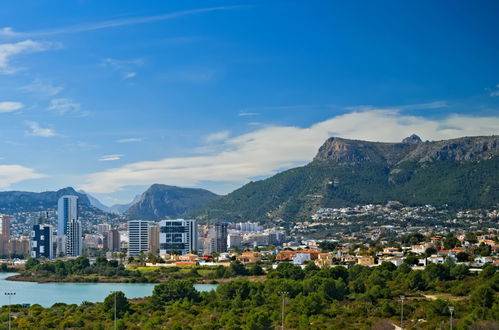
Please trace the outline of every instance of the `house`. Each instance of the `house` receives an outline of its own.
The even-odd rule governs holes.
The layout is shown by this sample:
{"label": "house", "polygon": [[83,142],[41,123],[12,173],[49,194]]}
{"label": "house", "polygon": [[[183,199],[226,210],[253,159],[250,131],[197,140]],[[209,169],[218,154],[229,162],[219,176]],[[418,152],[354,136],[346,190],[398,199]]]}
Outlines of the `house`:
{"label": "house", "polygon": [[427,258],[426,259],[427,264],[429,263],[433,263],[440,264],[444,263],[445,259],[445,257],[436,255],[433,255]]}
{"label": "house", "polygon": [[292,250],[285,250],[279,252],[276,257],[276,261],[290,261],[295,257],[297,252]]}
{"label": "house", "polygon": [[312,260],[311,257],[310,253],[297,253],[293,259],[292,262],[294,265],[302,265],[306,262]]}
{"label": "house", "polygon": [[334,262],[334,257],[333,253],[319,253],[318,258],[315,260],[315,264],[320,267],[324,266],[325,265],[332,265]]}
{"label": "house", "polygon": [[236,257],[237,260],[244,264],[251,264],[259,262],[262,259],[259,252],[249,251],[245,251],[247,252],[244,252],[240,255]]}
{"label": "house", "polygon": [[195,261],[199,260],[199,259],[198,255],[194,254],[186,254],[184,255],[179,255],[178,258],[179,261]]}
{"label": "house", "polygon": [[410,251],[413,253],[418,254],[424,254],[427,248],[427,245],[423,244],[424,245],[414,245],[412,246]]}
{"label": "house", "polygon": [[374,265],[375,263],[375,258],[371,256],[357,256],[357,264],[362,265]]}
{"label": "house", "polygon": [[379,259],[379,264],[382,264],[384,262],[390,262],[394,264],[394,265],[398,267],[399,266],[403,263],[403,259],[398,257],[384,257]]}

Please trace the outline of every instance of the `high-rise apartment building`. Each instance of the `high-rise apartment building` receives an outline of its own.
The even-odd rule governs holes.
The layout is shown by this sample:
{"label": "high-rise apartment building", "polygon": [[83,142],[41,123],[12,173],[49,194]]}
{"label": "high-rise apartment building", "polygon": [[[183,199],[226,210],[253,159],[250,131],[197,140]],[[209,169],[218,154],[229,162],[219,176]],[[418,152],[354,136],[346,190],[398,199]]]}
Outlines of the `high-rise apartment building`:
{"label": "high-rise apartment building", "polygon": [[172,253],[174,251],[178,251],[178,253],[183,254],[191,253],[197,250],[198,231],[196,220],[190,220],[178,219],[176,220],[163,220],[159,222],[160,230],[160,254]]}
{"label": "high-rise apartment building", "polygon": [[54,252],[53,231],[53,227],[48,224],[35,224],[32,229],[31,236],[30,245],[31,257],[36,258],[41,258],[54,259]]}
{"label": "high-rise apartment building", "polygon": [[111,231],[111,225],[106,223],[102,223],[104,224],[98,224],[97,227],[97,233],[100,235],[104,235],[104,233],[109,231],[110,229]]}
{"label": "high-rise apartment building", "polygon": [[103,247],[109,251],[113,252],[120,251],[120,234],[118,230],[116,229],[112,229],[104,233],[103,246]]}
{"label": "high-rise apartment building", "polygon": [[142,252],[147,253],[149,248],[148,243],[148,228],[149,222],[142,220],[133,220],[128,222],[128,235],[129,239],[128,246],[128,256],[134,257],[139,256]]}
{"label": "high-rise apartment building", "polygon": [[7,215],[0,215],[0,237],[4,238],[8,240],[10,237],[10,233],[11,217]]}
{"label": "high-rise apartment building", "polygon": [[69,221],[74,219],[77,220],[78,218],[78,196],[67,195],[61,197],[58,201],[58,218],[57,235],[60,237],[67,234],[67,225]]}
{"label": "high-rise apartment building", "polygon": [[159,243],[160,235],[160,228],[158,224],[156,223],[150,223],[148,229],[148,252],[154,255],[158,255],[159,254],[160,246],[160,241]]}
{"label": "high-rise apartment building", "polygon": [[217,222],[219,223],[215,223],[214,227],[215,233],[215,247],[214,252],[220,253],[223,252],[227,252],[227,246],[228,228],[228,224],[224,222]]}
{"label": "high-rise apartment building", "polygon": [[66,246],[65,252],[67,256],[73,257],[77,257],[82,255],[83,240],[82,239],[82,229],[81,222],[76,219],[70,219],[67,225],[67,232],[65,236],[66,237],[65,242],[66,243],[65,248]]}

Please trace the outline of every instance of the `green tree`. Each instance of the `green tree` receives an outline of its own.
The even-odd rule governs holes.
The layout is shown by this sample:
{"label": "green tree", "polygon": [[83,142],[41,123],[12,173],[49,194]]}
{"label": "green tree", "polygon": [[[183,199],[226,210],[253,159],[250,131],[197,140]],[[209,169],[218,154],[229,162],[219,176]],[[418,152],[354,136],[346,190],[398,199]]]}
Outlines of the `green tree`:
{"label": "green tree", "polygon": [[469,256],[466,252],[462,252],[462,251],[458,253],[457,253],[456,257],[458,262],[467,262],[469,260]]}
{"label": "green tree", "polygon": [[178,300],[187,299],[193,301],[199,301],[199,294],[194,287],[192,282],[185,280],[175,280],[173,281],[167,282],[159,284],[154,288],[153,293],[150,299],[151,306],[155,309],[160,309],[169,304],[173,302]]}
{"label": "green tree", "polygon": [[491,308],[494,302],[495,298],[495,293],[493,289],[489,286],[487,285],[482,285],[473,290],[470,297],[470,301],[473,306],[484,308]]}
{"label": "green tree", "polygon": [[124,293],[119,291],[112,293],[105,298],[103,305],[103,310],[110,318],[114,318],[115,305],[116,301],[116,314],[117,318],[122,318],[126,313],[130,311],[130,305]]}
{"label": "green tree", "polygon": [[41,263],[40,262],[38,259],[34,258],[30,258],[26,261],[25,265],[25,269],[28,270],[30,270]]}

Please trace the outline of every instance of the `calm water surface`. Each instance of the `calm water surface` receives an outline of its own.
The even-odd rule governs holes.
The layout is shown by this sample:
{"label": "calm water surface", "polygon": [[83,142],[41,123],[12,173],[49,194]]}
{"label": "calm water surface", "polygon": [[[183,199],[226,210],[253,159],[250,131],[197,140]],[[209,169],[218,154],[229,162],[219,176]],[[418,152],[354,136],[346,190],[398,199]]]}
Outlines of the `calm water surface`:
{"label": "calm water surface", "polygon": [[[8,298],[3,292],[16,292],[12,299],[12,304],[39,304],[45,307],[50,307],[55,303],[80,304],[85,301],[94,302],[102,302],[111,291],[123,291],[127,298],[137,298],[151,296],[155,284],[129,283],[45,283],[9,281],[4,280],[15,273],[0,273],[0,305],[4,305],[8,304]],[[216,285],[210,284],[196,284],[195,287],[198,291],[208,291],[216,289]]]}

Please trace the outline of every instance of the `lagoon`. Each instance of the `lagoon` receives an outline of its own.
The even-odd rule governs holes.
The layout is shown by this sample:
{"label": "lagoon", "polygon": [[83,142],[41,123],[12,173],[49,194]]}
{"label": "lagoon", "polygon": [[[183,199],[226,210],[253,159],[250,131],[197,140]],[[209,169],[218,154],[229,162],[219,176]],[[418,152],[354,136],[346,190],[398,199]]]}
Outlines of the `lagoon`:
{"label": "lagoon", "polygon": [[[101,302],[113,291],[123,291],[127,298],[138,298],[150,296],[156,284],[142,283],[41,283],[31,282],[9,281],[5,279],[16,274],[14,273],[0,273],[0,306],[7,305],[9,302],[5,292],[16,292],[12,299],[12,304],[39,304],[44,307],[49,307],[56,303],[76,304],[80,304],[85,301],[92,302]],[[199,292],[215,290],[217,285],[211,284],[196,284],[195,287]]]}

